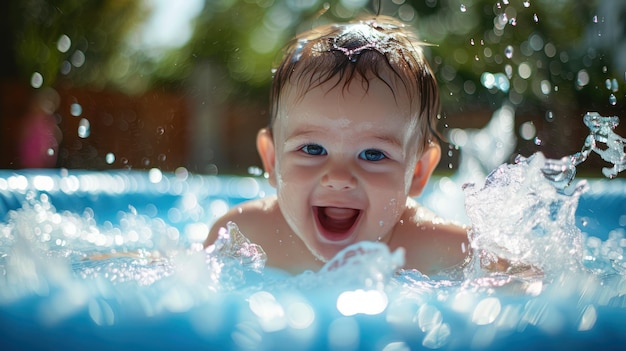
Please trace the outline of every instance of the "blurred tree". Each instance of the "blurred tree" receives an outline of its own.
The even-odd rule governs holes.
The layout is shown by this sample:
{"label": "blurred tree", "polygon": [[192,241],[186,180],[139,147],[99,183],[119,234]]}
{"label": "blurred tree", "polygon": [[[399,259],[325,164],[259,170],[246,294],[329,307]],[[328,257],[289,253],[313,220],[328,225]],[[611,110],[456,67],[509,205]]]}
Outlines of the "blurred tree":
{"label": "blurred tree", "polygon": [[[608,50],[612,46],[596,47],[589,33],[597,26],[596,32],[606,31],[609,27],[599,28],[597,10],[599,1],[553,0],[381,0],[383,13],[397,17],[416,26],[423,40],[434,45],[426,48],[441,83],[445,106],[464,107],[480,104],[499,106],[505,99],[521,106],[534,106],[545,110],[547,104],[568,105],[582,101],[590,108],[599,109],[610,107],[607,92],[604,88],[606,79],[618,76]],[[238,90],[252,95],[265,96],[271,75],[270,69],[279,57],[279,51],[283,44],[296,33],[321,22],[344,21],[364,13],[374,13],[379,6],[377,0],[342,0],[326,2],[318,0],[213,0],[206,2],[202,14],[196,19],[194,36],[182,49],[170,52],[157,66],[156,79],[163,83],[175,83],[188,76],[196,63],[208,61],[226,71]]]}
{"label": "blurred tree", "polygon": [[123,63],[127,36],[148,14],[141,1],[125,0],[95,1],[67,0],[28,0],[3,2],[3,22],[7,23],[11,30],[3,31],[3,48],[12,52],[4,58],[8,64],[1,69],[3,77],[11,76],[22,81],[30,81],[35,74],[40,77],[39,82],[34,82],[35,87],[54,86],[59,77],[67,77],[66,81],[76,85],[89,85],[93,87],[102,87],[115,83],[115,78],[124,67]]}
{"label": "blurred tree", "polygon": [[[603,74],[598,74],[603,67],[611,67],[610,57],[591,45],[586,33],[593,24],[593,17],[598,2],[531,0],[484,0],[464,1],[460,0],[434,1],[411,1],[416,13],[413,21],[425,38],[437,45],[431,48],[443,88],[453,96],[462,93],[451,99],[464,105],[476,103],[475,93],[481,93],[475,84],[483,84],[491,95],[499,95],[519,104],[525,99],[541,107],[553,92],[559,92],[555,102],[566,101],[569,105],[574,99],[583,97],[582,101],[590,102],[600,97],[596,87],[604,84]],[[505,75],[505,85],[489,84],[485,80],[485,73],[501,73]],[[584,79],[578,80],[581,69],[590,73],[581,72]]]}
{"label": "blurred tree", "polygon": [[448,116],[467,116],[478,110],[485,118],[450,118],[441,124],[453,127],[473,127],[489,118],[489,113],[506,102],[512,103],[525,120],[535,124],[542,141],[522,140],[518,150],[526,154],[541,148],[553,157],[574,151],[565,149],[573,129],[582,126],[580,118],[584,111],[595,110],[607,115],[624,115],[624,75],[626,61],[620,53],[626,50],[625,28],[626,2],[615,0],[295,0],[205,0],[203,10],[195,20],[193,36],[185,45],[160,55],[154,55],[132,48],[135,44],[133,31],[149,13],[147,2],[127,0],[90,1],[70,0],[27,0],[2,3],[2,53],[6,61],[0,68],[0,75],[44,87],[62,84],[95,88],[111,88],[130,94],[140,93],[150,87],[188,94],[190,81],[199,80],[198,67],[212,67],[211,91],[220,93],[223,105],[266,104],[272,68],[280,57],[280,47],[295,34],[321,23],[349,20],[360,14],[381,12],[398,18],[417,27],[422,40],[431,44],[425,48],[441,86],[444,120]]}
{"label": "blurred tree", "polygon": [[193,37],[182,49],[170,51],[156,66],[155,76],[161,83],[177,85],[181,77],[187,77],[198,63],[207,62],[219,67],[232,81],[232,85],[239,93],[256,98],[266,98],[271,78],[271,68],[278,64],[281,48],[296,34],[319,24],[333,22],[343,22],[365,13],[375,14],[376,1],[366,0],[340,0],[334,1],[308,0],[207,0],[202,12],[196,19]]}
{"label": "blurred tree", "polygon": [[[159,58],[124,49],[130,44],[129,34],[149,14],[144,2],[128,0],[93,1],[67,0],[29,0],[4,3],[4,26],[12,29],[3,32],[5,47],[15,48],[2,72],[4,76],[15,71],[23,78],[30,78],[35,71],[41,74],[44,85],[53,85],[60,72],[75,84],[87,83],[101,87],[112,84],[122,91],[140,91],[153,84],[179,89],[197,64],[209,62],[226,74],[233,88],[241,94],[261,98],[267,94],[272,67],[279,58],[282,45],[295,34],[318,23],[347,20],[365,12],[374,13],[378,8],[379,0],[206,0],[201,14],[196,18],[193,37],[181,48],[175,48]],[[383,13],[398,17],[419,29],[421,39],[434,45],[426,48],[439,78],[446,106],[499,105],[505,98],[521,105],[525,101],[545,109],[545,104],[572,104],[582,100],[587,107],[599,109],[610,107],[605,82],[622,74],[615,71],[610,43],[597,48],[589,32],[600,36],[612,27],[602,26],[603,18],[597,14],[600,1],[553,0],[380,0]],[[614,6],[619,10],[626,11],[626,6]],[[618,91],[624,79],[618,79]]]}
{"label": "blurred tree", "polygon": [[[626,9],[619,1],[535,0],[381,0],[382,13],[397,17],[417,28],[423,41],[431,44],[426,49],[441,86],[444,117],[474,110],[495,110],[506,101],[516,106],[518,113],[527,115],[542,133],[543,145],[537,145],[536,140],[521,140],[520,152],[530,153],[542,146],[546,153],[556,156],[573,151],[567,148],[567,138],[572,136],[572,128],[582,128],[581,115],[589,109],[605,114],[622,115],[624,110],[616,93],[624,86],[620,67],[612,50],[626,43],[622,36],[614,34],[615,28],[624,25],[609,16],[612,12],[625,13]],[[312,0],[308,1],[217,0],[206,3],[203,14],[198,18],[195,35],[185,48],[181,57],[196,61],[209,60],[229,74],[238,90],[257,97],[266,98],[271,73],[269,69],[278,58],[281,45],[296,33],[320,22],[344,21],[364,13],[376,13],[380,1],[343,0],[326,2]],[[180,64],[181,56],[176,56],[177,66],[171,64],[175,56],[171,55],[165,66],[179,70],[171,71],[172,77],[181,75],[182,70],[191,68],[193,64]],[[475,126],[459,118],[445,122],[446,125]],[[604,38],[604,45],[598,45],[600,36]],[[484,124],[490,114],[485,113]]]}

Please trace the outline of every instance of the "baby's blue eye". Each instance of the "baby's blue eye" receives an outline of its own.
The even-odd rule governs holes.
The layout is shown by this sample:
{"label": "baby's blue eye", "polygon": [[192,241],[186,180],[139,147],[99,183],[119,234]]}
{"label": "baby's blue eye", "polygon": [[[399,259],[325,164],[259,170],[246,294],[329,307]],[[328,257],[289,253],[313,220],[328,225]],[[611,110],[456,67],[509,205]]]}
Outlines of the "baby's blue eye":
{"label": "baby's blue eye", "polygon": [[305,145],[300,149],[307,154],[315,156],[322,155],[326,155],[327,153],[325,149],[322,146],[314,144],[308,144],[310,145]]}
{"label": "baby's blue eye", "polygon": [[386,157],[383,152],[373,149],[368,149],[363,151],[359,154],[359,158],[360,158],[367,161],[379,161],[385,158],[387,158]]}

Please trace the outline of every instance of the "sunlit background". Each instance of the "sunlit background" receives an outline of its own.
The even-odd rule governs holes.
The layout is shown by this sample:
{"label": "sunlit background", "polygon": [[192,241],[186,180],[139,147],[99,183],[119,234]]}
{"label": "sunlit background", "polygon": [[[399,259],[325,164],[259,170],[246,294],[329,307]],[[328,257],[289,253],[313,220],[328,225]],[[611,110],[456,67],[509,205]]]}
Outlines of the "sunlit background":
{"label": "sunlit background", "polygon": [[[254,174],[260,165],[255,149],[255,132],[268,123],[268,97],[271,69],[280,58],[280,48],[292,35],[322,23],[348,20],[360,14],[379,12],[378,0],[143,0],[82,1],[78,0],[31,0],[2,2],[0,45],[2,60],[0,67],[0,168],[153,169],[172,171],[181,168],[201,174]],[[581,119],[587,110],[624,117],[626,94],[626,2],[619,0],[382,0],[381,13],[392,15],[416,27],[422,40],[430,44],[425,50],[439,80],[443,104],[440,129],[448,139],[438,171],[445,174],[458,168],[460,150],[471,141],[481,143],[481,135],[472,131],[485,127],[496,110],[506,105],[513,113],[514,146],[510,154],[528,155],[540,150],[553,159],[579,151],[588,132]],[[598,169],[602,163],[598,158],[587,161],[582,172],[590,176],[600,176]],[[626,135],[623,125],[618,126],[618,134]]]}

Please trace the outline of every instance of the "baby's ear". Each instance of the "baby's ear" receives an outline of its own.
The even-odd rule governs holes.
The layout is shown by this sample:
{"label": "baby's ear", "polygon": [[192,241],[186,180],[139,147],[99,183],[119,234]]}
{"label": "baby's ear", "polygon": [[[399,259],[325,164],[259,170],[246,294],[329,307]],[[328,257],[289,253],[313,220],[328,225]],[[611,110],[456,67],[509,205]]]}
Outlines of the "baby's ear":
{"label": "baby's ear", "polygon": [[420,158],[417,162],[414,171],[411,186],[409,192],[409,196],[416,197],[421,194],[429,179],[440,160],[441,152],[440,146],[436,143],[430,143],[423,152]]}
{"label": "baby's ear", "polygon": [[263,128],[258,132],[257,137],[257,150],[259,154],[262,161],[263,167],[265,171],[269,176],[269,182],[271,186],[276,187],[275,166],[275,149],[272,134],[268,128]]}

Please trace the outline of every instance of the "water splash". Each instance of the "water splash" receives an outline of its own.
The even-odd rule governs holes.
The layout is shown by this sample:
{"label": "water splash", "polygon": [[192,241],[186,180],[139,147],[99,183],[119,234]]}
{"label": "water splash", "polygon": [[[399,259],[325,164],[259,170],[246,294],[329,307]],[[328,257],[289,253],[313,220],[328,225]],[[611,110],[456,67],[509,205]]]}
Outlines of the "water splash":
{"label": "water splash", "polygon": [[385,33],[385,30],[397,27],[391,24],[383,24],[373,21],[364,21],[358,24],[342,25],[343,32],[333,39],[331,50],[341,52],[352,62],[356,62],[360,56],[364,51],[373,50],[392,57],[398,56],[394,54],[397,48],[397,46],[392,35]]}
{"label": "water splash", "polygon": [[226,228],[221,228],[218,234],[218,237],[215,243],[207,248],[208,253],[217,255],[219,257],[228,257],[236,260],[243,267],[249,268],[260,273],[264,267],[267,260],[267,256],[263,249],[258,245],[250,242],[240,231],[237,225],[232,222],[228,222]]}
{"label": "water splash", "polygon": [[[266,256],[261,247],[252,243],[231,223],[206,252],[199,243],[188,246],[176,229],[157,216],[142,216],[133,206],[118,214],[119,222],[99,224],[95,211],[87,209],[82,215],[55,209],[44,190],[52,192],[59,187],[46,185],[28,194],[21,209],[11,211],[0,227],[0,309],[22,300],[33,301],[35,314],[16,314],[35,324],[56,325],[58,330],[72,329],[81,315],[89,319],[81,325],[111,326],[115,328],[88,330],[85,335],[96,335],[155,320],[154,316],[176,315],[177,331],[188,340],[219,340],[220,344],[240,348],[272,349],[281,342],[280,335],[298,335],[290,346],[320,346],[315,340],[328,340],[328,344],[356,349],[371,340],[380,345],[381,339],[393,335],[385,349],[396,347],[417,348],[482,348],[500,345],[510,334],[538,330],[547,335],[567,335],[579,331],[589,332],[606,322],[605,306],[624,306],[625,231],[612,231],[608,240],[585,236],[576,225],[574,215],[580,196],[588,187],[581,181],[572,190],[566,187],[574,180],[576,166],[594,152],[617,165],[604,172],[609,175],[623,168],[624,139],[613,133],[619,119],[590,113],[584,119],[591,132],[580,153],[558,160],[547,160],[541,153],[496,167],[481,186],[465,185],[467,213],[472,223],[470,234],[475,254],[460,276],[426,276],[415,270],[398,270],[404,263],[404,250],[390,251],[383,243],[361,242],[344,249],[317,272],[308,271],[296,276],[278,275],[264,267]],[[14,177],[3,186],[23,194],[29,191],[27,177]],[[158,184],[152,182],[147,172],[141,184],[154,187],[170,178],[160,173]],[[512,110],[504,109],[497,114],[505,122],[513,120]],[[375,322],[371,328],[358,322],[364,316]],[[180,317],[189,322],[189,331],[183,328]],[[66,193],[72,200],[78,189]],[[369,340],[370,331],[378,339]]]}
{"label": "water splash", "polygon": [[[51,203],[47,194],[37,195],[32,191],[20,209],[9,211],[7,223],[0,223],[0,286],[7,287],[0,290],[0,306],[34,296],[48,296],[52,299],[72,300],[72,304],[60,305],[40,317],[42,322],[50,322],[70,316],[105,292],[124,290],[127,295],[143,300],[147,299],[153,302],[136,307],[145,315],[152,315],[161,311],[177,311],[186,310],[207,300],[207,292],[231,291],[257,280],[265,264],[266,256],[262,249],[245,238],[234,224],[229,224],[228,231],[222,232],[215,244],[205,251],[200,244],[184,247],[177,230],[160,219],[138,214],[132,206],[126,213],[118,213],[120,223],[116,225],[108,221],[98,226],[93,212],[88,209],[81,215],[66,211],[58,212]],[[149,298],[144,294],[153,294],[160,298]]]}
{"label": "water splash", "polygon": [[[586,160],[592,152],[597,154],[604,160],[614,165],[610,168],[606,167],[602,169],[603,175],[608,178],[612,178],[616,177],[618,173],[626,169],[626,154],[624,149],[626,145],[626,139],[614,133],[614,129],[619,125],[619,118],[615,116],[611,117],[606,117],[602,116],[596,112],[587,112],[583,118],[584,124],[589,128],[590,133],[586,138],[581,151],[569,156],[566,156],[558,160],[548,159],[542,169],[545,176],[552,181],[557,188],[563,189],[570,185],[576,174],[576,166],[580,164]],[[525,162],[526,158],[520,156],[516,158],[516,162]]]}
{"label": "water splash", "polygon": [[477,189],[472,183],[464,186],[466,210],[471,223],[469,238],[475,253],[475,260],[480,262],[480,270],[470,272],[470,276],[483,275],[482,268],[495,269],[505,259],[504,271],[508,273],[535,268],[540,270],[549,280],[565,271],[579,271],[582,258],[582,232],[576,227],[575,214],[579,198],[587,187],[585,182],[580,183],[571,195],[561,194],[543,174],[542,169],[547,160],[540,152],[514,165],[505,164],[494,170],[487,178],[484,187]]}
{"label": "water splash", "polygon": [[484,275],[484,268],[492,269],[504,258],[508,270],[529,267],[539,268],[550,279],[568,271],[578,271],[582,268],[583,248],[583,236],[574,219],[579,197],[588,189],[585,181],[579,182],[574,189],[566,193],[576,174],[576,166],[585,161],[593,151],[612,164],[612,168],[605,167],[602,171],[606,177],[612,178],[626,168],[625,139],[613,132],[619,122],[619,117],[604,117],[595,112],[588,112],[582,119],[591,132],[586,138],[581,151],[557,160],[545,158],[541,152],[526,158],[518,155],[515,165],[502,164],[487,176],[484,186],[479,189],[473,184],[464,185],[466,211],[471,222],[470,241],[475,253],[473,271],[469,271],[469,276]]}
{"label": "water splash", "polygon": [[[530,247],[531,255],[517,252],[521,265],[504,272],[475,271],[476,275],[458,278],[425,276],[415,270],[397,270],[404,263],[402,250],[391,252],[383,243],[361,242],[344,249],[318,272],[307,271],[297,276],[280,275],[262,265],[263,255],[259,248],[248,241],[232,224],[208,253],[199,244],[190,246],[160,216],[143,216],[140,209],[128,208],[118,214],[120,225],[102,219],[100,210],[86,211],[83,215],[55,210],[46,194],[33,192],[21,209],[12,211],[0,228],[0,310],[8,308],[18,328],[21,319],[29,324],[19,331],[29,336],[65,333],[71,345],[106,339],[108,348],[130,349],[122,343],[129,330],[133,330],[133,345],[152,345],[150,341],[164,342],[154,330],[173,330],[189,346],[242,349],[366,348],[369,344],[378,349],[431,349],[506,348],[510,338],[543,341],[542,335],[580,340],[579,330],[585,331],[584,338],[603,333],[608,306],[624,306],[622,274],[626,269],[624,233],[614,232],[607,241],[588,238],[582,251],[577,250],[577,235],[567,217],[577,201],[555,189],[542,173],[543,158],[538,154],[527,162],[502,166],[489,176],[484,188],[472,198],[478,210],[494,206],[483,226],[476,225],[477,250],[489,248],[490,226],[509,228],[522,237],[508,237]],[[583,264],[590,270],[559,277],[558,255],[564,255],[569,243],[574,243],[573,256],[584,255]],[[539,263],[540,272],[524,269],[545,243],[551,260],[547,265]],[[17,177],[6,184],[0,177],[0,188],[24,194],[31,180]],[[501,213],[510,197],[521,201],[532,196],[539,203],[523,202],[531,208]],[[495,214],[505,219],[519,218],[522,228],[490,218]],[[154,189],[148,173],[132,180]],[[63,196],[54,195],[50,198],[75,200],[79,191],[75,189]],[[502,248],[509,244],[505,235],[498,244],[503,257],[512,260]],[[126,204],[135,193],[128,190],[118,194]],[[202,189],[220,187],[207,178],[203,178]],[[488,195],[499,187],[502,195],[494,199]],[[174,183],[173,175],[163,174],[163,181]],[[568,241],[559,247],[553,239],[558,237]],[[66,334],[81,326],[81,335]],[[558,226],[560,217],[567,226]],[[564,229],[571,236],[561,236]],[[575,262],[570,269],[579,269]],[[45,327],[29,329],[40,324]]]}
{"label": "water splash", "polygon": [[482,129],[463,129],[453,128],[448,134],[449,140],[461,150],[460,161],[457,172],[451,178],[445,177],[439,180],[438,188],[436,192],[428,194],[420,199],[425,206],[446,218],[463,223],[469,223],[465,213],[464,202],[464,195],[460,185],[467,183],[482,184],[487,176],[492,170],[508,160],[516,145],[515,126],[515,108],[509,104],[505,104],[493,113],[488,123]]}

